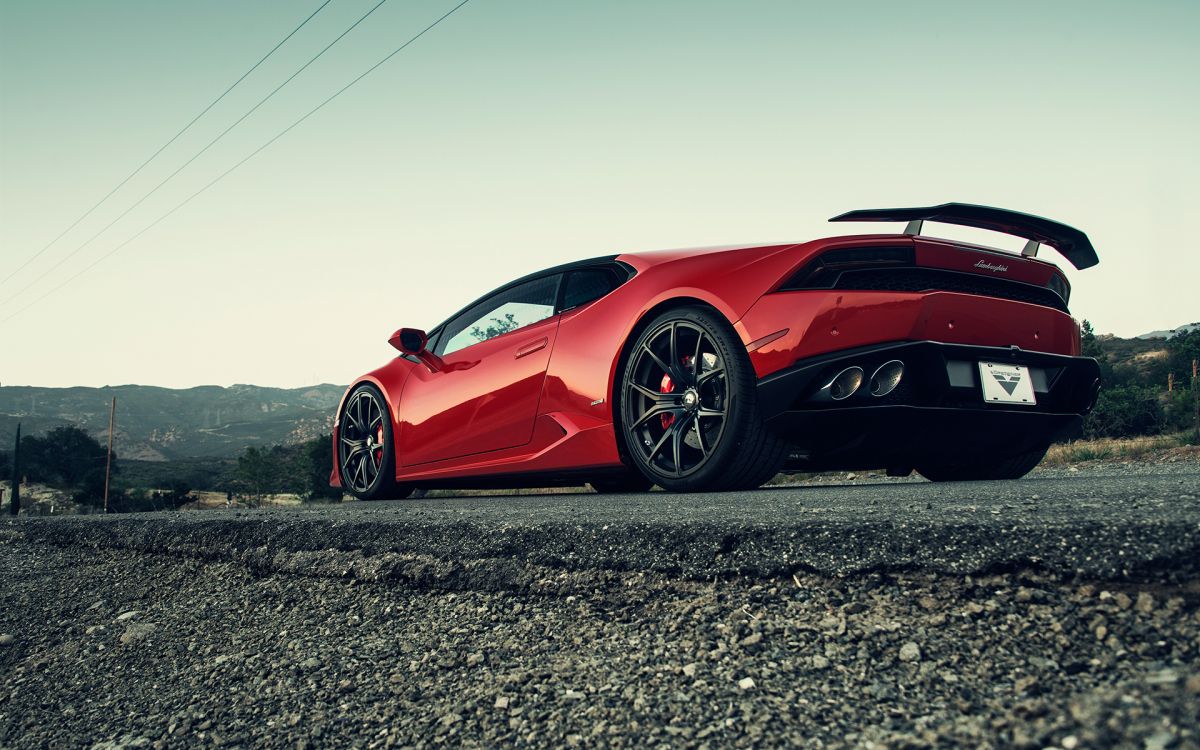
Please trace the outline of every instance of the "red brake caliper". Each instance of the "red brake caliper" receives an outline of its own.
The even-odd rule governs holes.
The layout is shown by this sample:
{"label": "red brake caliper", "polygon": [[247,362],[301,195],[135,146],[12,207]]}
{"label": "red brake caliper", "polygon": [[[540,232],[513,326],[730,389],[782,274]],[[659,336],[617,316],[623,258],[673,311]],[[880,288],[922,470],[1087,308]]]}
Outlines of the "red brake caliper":
{"label": "red brake caliper", "polygon": [[[672,393],[675,389],[674,383],[668,374],[664,374],[660,386],[660,393]],[[664,430],[668,429],[675,421],[675,414],[663,414],[660,418]],[[689,356],[682,357],[682,363],[685,369],[690,367],[692,358]]]}
{"label": "red brake caliper", "polygon": [[[668,374],[664,374],[660,386],[660,393],[670,393],[674,391],[674,386],[673,382]],[[662,426],[664,430],[669,429],[675,420],[675,415],[669,413],[660,415]]]}
{"label": "red brake caliper", "polygon": [[383,455],[383,446],[384,434],[382,423],[382,421],[377,431],[376,438],[377,444],[379,448],[376,455],[377,460],[382,461]]}

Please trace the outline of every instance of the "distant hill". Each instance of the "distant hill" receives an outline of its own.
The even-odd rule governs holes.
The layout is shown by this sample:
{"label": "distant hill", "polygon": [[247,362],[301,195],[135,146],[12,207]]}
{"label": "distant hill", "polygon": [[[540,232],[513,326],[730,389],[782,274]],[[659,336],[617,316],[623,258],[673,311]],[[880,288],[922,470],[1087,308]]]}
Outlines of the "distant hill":
{"label": "distant hill", "polygon": [[227,387],[203,386],[185,389],[173,389],[136,385],[96,388],[0,387],[0,435],[9,438],[20,421],[24,434],[40,434],[62,424],[78,425],[98,438],[107,439],[110,398],[117,397],[117,426],[113,449],[124,458],[156,461],[198,457],[230,457],[238,455],[248,446],[296,443],[330,431],[334,412],[345,386],[324,384],[307,388],[284,389],[245,385]]}
{"label": "distant hill", "polygon": [[1136,339],[1168,339],[1175,335],[1182,335],[1200,329],[1200,322],[1195,323],[1185,324],[1174,329],[1153,331],[1137,336]]}

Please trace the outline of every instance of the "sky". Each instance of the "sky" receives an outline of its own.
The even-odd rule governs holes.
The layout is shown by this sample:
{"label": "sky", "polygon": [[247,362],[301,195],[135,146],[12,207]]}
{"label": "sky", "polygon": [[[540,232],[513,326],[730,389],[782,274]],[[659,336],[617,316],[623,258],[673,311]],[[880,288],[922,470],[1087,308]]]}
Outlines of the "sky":
{"label": "sky", "polygon": [[[394,356],[386,338],[399,326],[430,327],[483,292],[532,270],[576,259],[626,251],[750,242],[801,241],[845,232],[826,218],[850,209],[960,201],[1002,206],[1058,219],[1088,232],[1102,263],[1081,273],[1068,266],[1074,314],[1102,331],[1128,336],[1200,320],[1200,250],[1192,217],[1200,200],[1200,3],[1192,2],[781,2],[472,0],[426,35],[169,217],[141,231],[451,8],[458,0],[390,0],[162,188],[95,236],[371,8],[379,0],[334,0],[122,189],[0,287],[0,384],[53,386],[346,383]],[[0,4],[0,279],[9,276],[131,172],[319,6],[322,0],[211,0],[207,2],[10,0]],[[984,243],[1015,251],[1023,241],[991,235]],[[950,229],[943,236],[981,239],[969,230]],[[869,231],[895,231],[895,225],[855,225]]]}

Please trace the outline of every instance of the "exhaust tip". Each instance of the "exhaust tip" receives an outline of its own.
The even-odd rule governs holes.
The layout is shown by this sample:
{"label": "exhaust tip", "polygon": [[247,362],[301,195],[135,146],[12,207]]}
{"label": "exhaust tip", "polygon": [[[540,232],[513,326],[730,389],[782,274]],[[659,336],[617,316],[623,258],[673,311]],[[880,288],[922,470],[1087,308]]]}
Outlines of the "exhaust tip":
{"label": "exhaust tip", "polygon": [[904,364],[899,360],[891,360],[881,365],[872,375],[870,383],[870,390],[873,397],[883,397],[892,392],[900,384],[904,371]]}
{"label": "exhaust tip", "polygon": [[821,392],[834,401],[839,401],[849,397],[858,391],[864,379],[864,371],[859,366],[851,366],[838,373]]}

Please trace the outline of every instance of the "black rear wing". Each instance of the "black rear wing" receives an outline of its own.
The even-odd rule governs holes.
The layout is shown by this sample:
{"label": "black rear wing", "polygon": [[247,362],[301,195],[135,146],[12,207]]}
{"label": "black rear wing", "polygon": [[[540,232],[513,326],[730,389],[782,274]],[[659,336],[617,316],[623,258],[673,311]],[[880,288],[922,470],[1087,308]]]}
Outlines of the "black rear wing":
{"label": "black rear wing", "polygon": [[1072,227],[1046,218],[1004,209],[963,203],[946,203],[936,206],[925,207],[853,210],[831,218],[830,222],[909,222],[904,234],[919,235],[925,220],[984,229],[1021,237],[1029,241],[1022,252],[1024,256],[1035,257],[1040,243],[1053,247],[1079,270],[1099,264],[1098,256],[1086,234]]}

